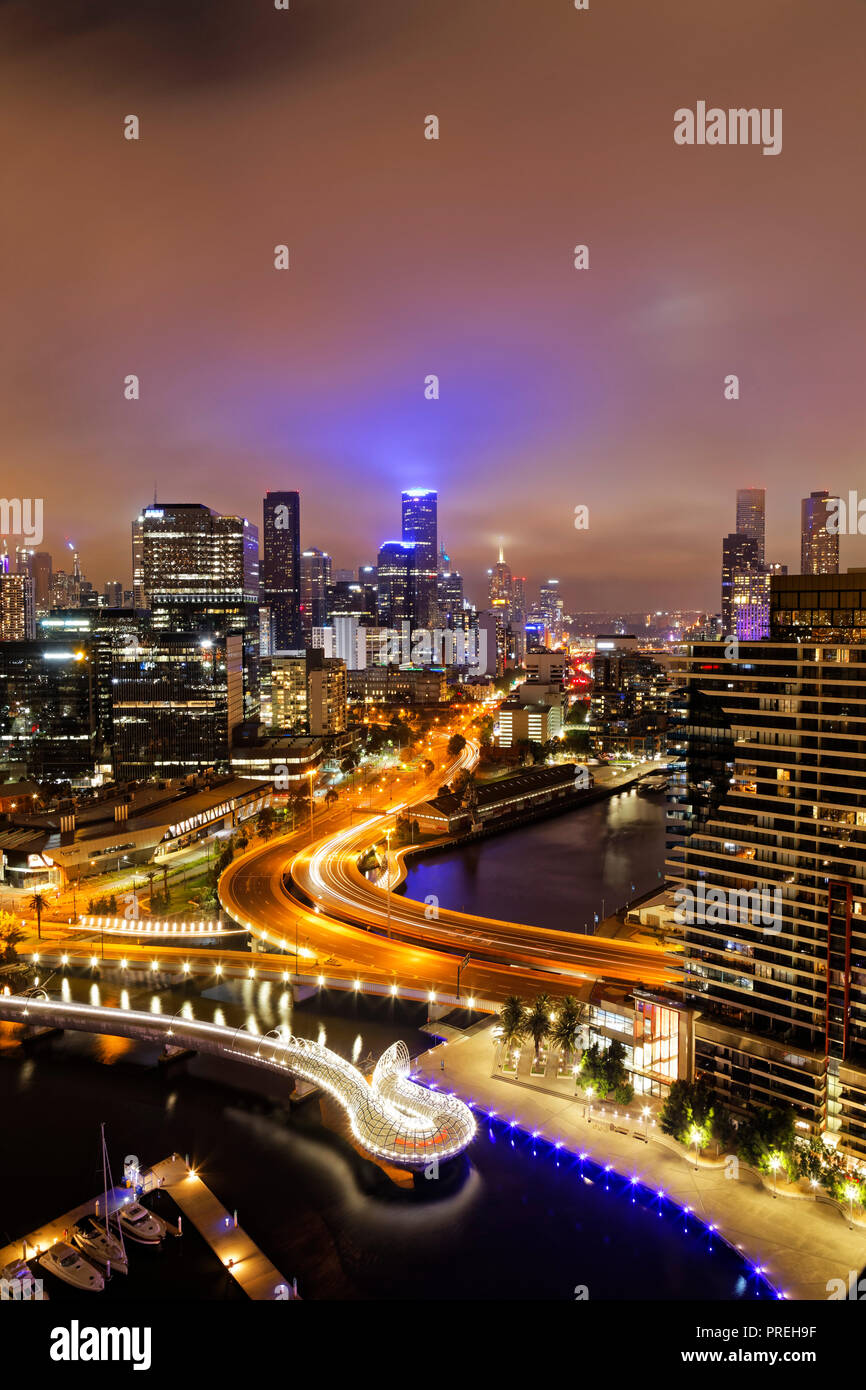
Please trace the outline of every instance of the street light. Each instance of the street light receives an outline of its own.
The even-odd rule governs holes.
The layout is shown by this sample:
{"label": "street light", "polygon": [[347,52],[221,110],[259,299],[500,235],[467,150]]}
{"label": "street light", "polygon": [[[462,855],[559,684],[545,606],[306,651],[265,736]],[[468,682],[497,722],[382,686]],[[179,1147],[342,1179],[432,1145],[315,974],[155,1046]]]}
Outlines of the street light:
{"label": "street light", "polygon": [[769,1165],[773,1173],[774,1180],[773,1197],[776,1198],[777,1194],[777,1173],[781,1164],[781,1160],[778,1154],[774,1154],[769,1161]]}
{"label": "street light", "polygon": [[309,768],[308,773],[310,781],[309,791],[310,799],[310,825],[311,839],[313,838],[314,824],[314,807],[313,788],[314,768]]}
{"label": "street light", "polygon": [[701,1138],[701,1132],[698,1127],[693,1125],[691,1129],[690,1137],[690,1141],[694,1148],[695,1154],[695,1171],[698,1171],[698,1151]]}
{"label": "street light", "polygon": [[650,1112],[650,1106],[644,1106],[642,1110],[642,1114],[644,1122],[645,1137],[645,1141],[648,1142],[648,1119]]}
{"label": "street light", "polygon": [[849,1184],[844,1191],[849,1200],[849,1229],[853,1229],[853,1204],[854,1200],[858,1195],[858,1189],[853,1185]]}
{"label": "street light", "polygon": [[587,1102],[585,1114],[588,1122],[591,1122],[591,1103],[594,1092],[594,1088],[590,1085],[585,1088],[586,1098],[587,1096]]}

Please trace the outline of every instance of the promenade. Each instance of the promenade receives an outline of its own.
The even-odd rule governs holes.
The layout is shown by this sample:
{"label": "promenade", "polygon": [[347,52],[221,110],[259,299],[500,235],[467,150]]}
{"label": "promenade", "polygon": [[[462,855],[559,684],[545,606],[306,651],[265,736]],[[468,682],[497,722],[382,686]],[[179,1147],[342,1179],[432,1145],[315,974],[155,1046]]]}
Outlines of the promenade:
{"label": "promenade", "polygon": [[675,1203],[690,1207],[705,1223],[714,1223],[720,1234],[754,1264],[763,1268],[770,1283],[788,1299],[827,1300],[829,1280],[842,1279],[847,1287],[850,1271],[860,1272],[866,1264],[866,1227],[856,1223],[852,1231],[838,1209],[802,1194],[773,1196],[757,1176],[740,1163],[738,1178],[727,1177],[725,1163],[703,1160],[696,1170],[693,1159],[666,1140],[644,1142],[631,1132],[612,1128],[611,1118],[587,1120],[583,1100],[555,1094],[492,1071],[496,1049],[489,1028],[452,1038],[422,1055],[415,1064],[415,1076],[518,1125],[574,1152],[585,1152],[595,1163],[610,1163],[617,1172],[663,1190]]}

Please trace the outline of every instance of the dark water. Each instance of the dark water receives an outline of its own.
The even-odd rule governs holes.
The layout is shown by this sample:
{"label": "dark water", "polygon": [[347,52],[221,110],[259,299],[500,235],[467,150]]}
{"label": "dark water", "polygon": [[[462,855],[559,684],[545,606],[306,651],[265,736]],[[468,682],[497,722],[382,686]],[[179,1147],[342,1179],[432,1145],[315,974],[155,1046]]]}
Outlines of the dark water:
{"label": "dark water", "polygon": [[663,884],[665,797],[640,795],[635,791],[626,791],[594,805],[492,837],[462,848],[409,860],[406,894],[419,900],[435,894],[443,908],[563,930],[592,930],[595,916],[610,915],[629,901]]}
{"label": "dark water", "polygon": [[[165,1068],[156,1066],[156,1049],[119,1039],[67,1034],[24,1055],[4,1024],[0,1033],[0,1175],[0,1232],[13,1239],[99,1191],[98,1124],[105,1120],[115,1170],[130,1152],[151,1163],[173,1152],[189,1153],[207,1183],[289,1281],[295,1276],[306,1299],[573,1299],[575,1286],[586,1286],[592,1299],[722,1299],[757,1296],[758,1284],[734,1254],[653,1194],[634,1195],[628,1183],[485,1118],[467,1156],[442,1168],[438,1179],[399,1186],[351,1146],[339,1108],[314,1100],[290,1110],[279,1079],[213,1058],[200,1057]],[[424,1010],[392,1001],[337,995],[291,1009],[291,1028],[315,1038],[324,1027],[329,1045],[349,1056],[376,1053],[400,1035],[415,1053],[427,1044],[416,1029]],[[167,1243],[163,1254],[132,1248],[130,1273],[112,1297],[219,1298],[228,1296],[227,1278],[210,1250],[191,1233]],[[262,1032],[289,1009],[280,988],[230,983],[205,996],[179,990],[155,996],[163,1014],[188,1006],[199,1017],[212,1017],[219,1008],[228,1024],[254,1015]],[[87,998],[91,985],[79,979],[69,984],[70,997]],[[149,995],[132,998],[132,1007],[149,1007]],[[62,1297],[93,1298],[64,1288]],[[112,990],[101,986],[102,1001],[109,1002]]]}

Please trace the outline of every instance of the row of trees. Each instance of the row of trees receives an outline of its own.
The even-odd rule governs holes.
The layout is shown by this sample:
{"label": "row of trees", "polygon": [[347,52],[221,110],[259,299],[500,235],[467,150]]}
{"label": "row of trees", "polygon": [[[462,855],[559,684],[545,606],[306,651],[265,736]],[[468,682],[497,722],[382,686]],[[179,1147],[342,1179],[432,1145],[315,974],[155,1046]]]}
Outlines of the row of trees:
{"label": "row of trees", "polygon": [[722,1151],[734,1154],[744,1162],[764,1173],[776,1170],[792,1182],[805,1178],[839,1201],[854,1199],[862,1206],[866,1197],[866,1178],[850,1172],[843,1158],[816,1136],[804,1138],[796,1133],[796,1114],[792,1107],[757,1107],[744,1118],[735,1116],[717,1099],[707,1081],[701,1078],[693,1082],[679,1080],[672,1083],[660,1117],[661,1130],[684,1144],[704,1149],[714,1140]]}

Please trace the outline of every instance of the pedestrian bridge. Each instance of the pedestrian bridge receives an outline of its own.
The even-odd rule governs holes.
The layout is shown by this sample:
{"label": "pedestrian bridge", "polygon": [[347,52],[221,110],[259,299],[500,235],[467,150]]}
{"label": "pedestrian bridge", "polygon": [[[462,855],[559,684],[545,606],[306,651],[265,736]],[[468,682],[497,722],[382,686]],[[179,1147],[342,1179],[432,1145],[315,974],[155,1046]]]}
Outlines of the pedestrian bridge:
{"label": "pedestrian bridge", "polygon": [[370,1154],[398,1165],[419,1169],[461,1153],[474,1138],[476,1126],[471,1110],[460,1100],[419,1085],[409,1078],[410,1061],[405,1042],[396,1042],[381,1056],[369,1081],[356,1067],[334,1052],[314,1042],[275,1030],[263,1037],[212,1023],[130,1010],[0,994],[0,1019],[37,1028],[58,1028],[113,1035],[199,1051],[297,1077],[323,1088],[341,1104],[348,1116],[355,1140]]}

